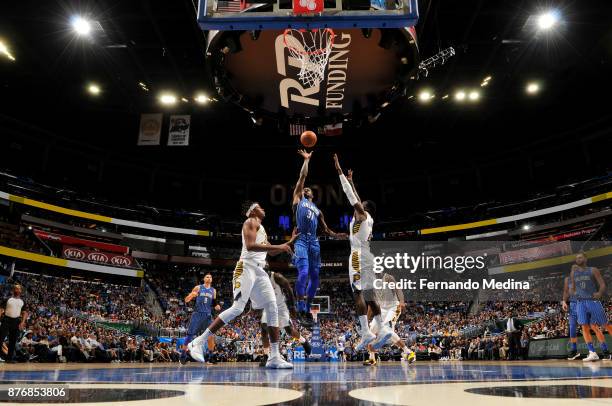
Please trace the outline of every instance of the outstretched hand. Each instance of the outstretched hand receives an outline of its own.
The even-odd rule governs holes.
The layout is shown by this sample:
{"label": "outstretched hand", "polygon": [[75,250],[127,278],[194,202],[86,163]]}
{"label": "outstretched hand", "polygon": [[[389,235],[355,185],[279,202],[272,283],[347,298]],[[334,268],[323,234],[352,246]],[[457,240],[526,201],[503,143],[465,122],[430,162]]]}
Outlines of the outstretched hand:
{"label": "outstretched hand", "polygon": [[333,157],[335,168],[338,172],[339,175],[342,175],[343,173],[342,169],[339,162],[338,155],[335,153],[334,152]]}
{"label": "outstretched hand", "polygon": [[306,160],[311,158],[312,152],[307,152],[306,150],[302,149],[301,149],[297,151],[299,155],[300,155]]}
{"label": "outstretched hand", "polygon": [[353,174],[353,170],[351,169],[349,169],[347,175],[347,180],[352,181]]}

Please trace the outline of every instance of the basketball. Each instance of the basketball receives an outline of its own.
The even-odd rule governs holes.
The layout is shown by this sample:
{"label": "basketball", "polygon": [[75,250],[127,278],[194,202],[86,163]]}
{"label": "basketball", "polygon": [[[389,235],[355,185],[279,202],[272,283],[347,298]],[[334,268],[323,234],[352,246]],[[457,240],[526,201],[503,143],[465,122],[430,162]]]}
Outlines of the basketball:
{"label": "basketball", "polygon": [[315,145],[317,141],[317,137],[315,133],[313,131],[307,130],[302,133],[300,137],[300,141],[302,145],[309,148],[314,146]]}

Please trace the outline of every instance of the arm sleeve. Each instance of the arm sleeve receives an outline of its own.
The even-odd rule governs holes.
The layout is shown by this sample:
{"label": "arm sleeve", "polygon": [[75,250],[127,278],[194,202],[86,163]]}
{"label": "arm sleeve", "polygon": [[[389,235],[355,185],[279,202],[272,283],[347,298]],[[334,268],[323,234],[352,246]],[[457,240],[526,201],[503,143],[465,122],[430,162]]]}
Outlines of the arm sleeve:
{"label": "arm sleeve", "polygon": [[344,191],[351,206],[354,206],[358,201],[349,182],[344,174],[343,174],[339,176],[343,191]]}

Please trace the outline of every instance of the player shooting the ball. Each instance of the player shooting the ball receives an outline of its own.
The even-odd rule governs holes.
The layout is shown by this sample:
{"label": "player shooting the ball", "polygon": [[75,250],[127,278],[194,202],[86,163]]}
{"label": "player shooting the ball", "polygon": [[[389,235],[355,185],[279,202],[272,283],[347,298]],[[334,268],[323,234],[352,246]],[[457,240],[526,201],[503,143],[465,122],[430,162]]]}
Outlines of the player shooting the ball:
{"label": "player shooting the ball", "polygon": [[313,201],[313,192],[311,188],[304,186],[312,153],[299,149],[298,153],[304,159],[297,183],[294,190],[292,203],[297,229],[299,234],[294,247],[295,252],[294,263],[298,271],[298,276],[295,286],[297,300],[297,310],[303,321],[307,320],[310,310],[310,306],[314,298],[319,285],[320,261],[320,247],[317,232],[319,221],[321,224],[322,232],[334,238],[347,238],[346,234],[333,232],[325,222],[323,214]]}

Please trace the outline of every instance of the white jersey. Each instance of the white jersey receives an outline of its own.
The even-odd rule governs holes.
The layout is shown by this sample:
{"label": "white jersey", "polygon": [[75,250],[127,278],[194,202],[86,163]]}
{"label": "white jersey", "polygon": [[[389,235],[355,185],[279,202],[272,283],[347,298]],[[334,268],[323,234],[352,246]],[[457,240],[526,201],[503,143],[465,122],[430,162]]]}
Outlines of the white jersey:
{"label": "white jersey", "polygon": [[358,251],[364,249],[369,250],[371,237],[372,237],[373,220],[369,213],[365,211],[366,217],[365,221],[357,222],[356,223],[354,215],[350,224],[350,243],[352,251]]}
{"label": "white jersey", "polygon": [[286,305],[286,298],[280,286],[275,282],[274,273],[273,271],[270,276],[276,299],[277,305],[277,306],[281,307]]}
{"label": "white jersey", "polygon": [[[245,242],[244,231],[240,234],[242,234],[242,249],[240,257],[240,260],[254,261],[258,263],[264,264],[267,256],[267,252],[248,251]],[[255,242],[258,244],[268,244],[267,237],[264,227],[260,224],[256,234],[256,238]]]}

